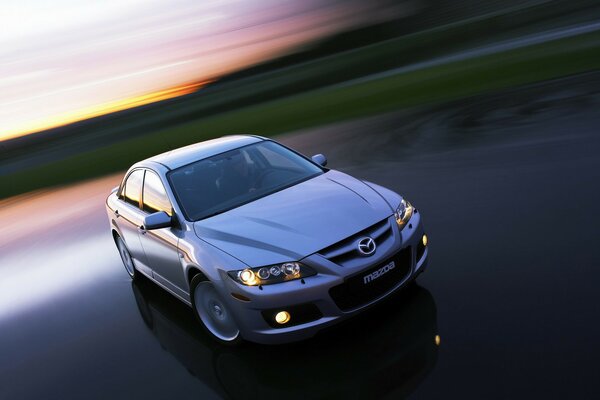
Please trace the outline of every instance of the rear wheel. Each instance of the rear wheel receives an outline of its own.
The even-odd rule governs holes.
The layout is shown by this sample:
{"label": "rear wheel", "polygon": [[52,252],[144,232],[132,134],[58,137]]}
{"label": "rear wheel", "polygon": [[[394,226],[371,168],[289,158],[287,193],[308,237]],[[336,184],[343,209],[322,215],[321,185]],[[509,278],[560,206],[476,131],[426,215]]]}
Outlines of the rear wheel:
{"label": "rear wheel", "polygon": [[235,345],[242,341],[239,329],[230,310],[217,291],[213,283],[207,280],[204,280],[202,275],[197,275],[192,281],[191,285],[192,303],[195,314],[209,334],[216,340],[222,344]]}
{"label": "rear wheel", "polygon": [[137,272],[134,265],[133,260],[130,253],[121,237],[117,236],[115,240],[120,255],[123,263],[127,272],[132,279],[136,278]]}

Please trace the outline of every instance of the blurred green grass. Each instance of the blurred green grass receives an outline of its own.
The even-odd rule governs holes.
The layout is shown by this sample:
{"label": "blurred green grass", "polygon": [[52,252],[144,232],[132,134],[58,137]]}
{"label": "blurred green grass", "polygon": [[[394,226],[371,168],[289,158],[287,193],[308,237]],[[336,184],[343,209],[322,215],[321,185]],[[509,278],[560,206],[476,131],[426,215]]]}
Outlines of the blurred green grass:
{"label": "blurred green grass", "polygon": [[128,168],[134,162],[173,148],[227,134],[248,133],[270,136],[299,129],[367,116],[399,109],[459,99],[474,95],[598,69],[600,65],[600,33],[594,32],[564,39],[459,61],[452,62],[371,80],[360,81],[346,85],[337,85],[306,91],[302,93],[239,108],[195,120],[191,122],[122,141],[41,166],[0,177],[0,198],[36,189],[85,179],[110,173]]}
{"label": "blurred green grass", "polygon": [[380,72],[424,61],[503,40],[536,33],[552,27],[551,22],[576,12],[581,12],[594,3],[552,3],[518,6],[393,38],[377,43],[324,57],[313,59],[281,68],[269,69],[271,63],[278,65],[279,61],[275,60],[262,66],[267,68],[267,72],[236,79],[236,73],[231,77],[225,77],[223,82],[219,81],[215,88],[206,88],[202,95],[190,102],[179,104],[170,110],[174,114],[186,117],[194,117],[201,113],[206,114],[220,113],[313,90]]}

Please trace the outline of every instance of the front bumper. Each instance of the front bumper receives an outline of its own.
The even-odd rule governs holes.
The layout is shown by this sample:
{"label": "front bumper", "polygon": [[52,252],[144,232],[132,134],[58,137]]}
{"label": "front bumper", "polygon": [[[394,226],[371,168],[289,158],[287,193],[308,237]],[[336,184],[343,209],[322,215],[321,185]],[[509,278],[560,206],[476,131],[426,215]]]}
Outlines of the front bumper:
{"label": "front bumper", "polygon": [[[244,339],[254,342],[269,344],[283,343],[301,340],[314,336],[318,331],[359,313],[404,287],[426,268],[428,254],[427,248],[418,252],[417,249],[424,233],[420,213],[416,212],[411,219],[409,224],[400,233],[394,219],[390,217],[389,221],[393,233],[389,242],[384,246],[379,247],[373,256],[362,258],[358,264],[351,267],[343,267],[332,262],[318,254],[314,254],[300,261],[320,272],[317,275],[280,284],[266,285],[261,288],[254,286],[243,286],[230,279],[224,279],[223,296],[229,304]],[[335,302],[330,293],[331,289],[342,284],[352,277],[362,273],[376,266],[381,266],[402,251],[408,251],[410,255],[407,272],[384,291],[371,297],[365,302],[349,308],[339,306],[340,302]],[[265,310],[285,310],[305,304],[315,305],[319,312],[315,319],[304,323],[274,328],[264,317]],[[251,300],[243,301],[233,297],[231,293],[240,294]],[[417,253],[422,253],[418,260]]]}

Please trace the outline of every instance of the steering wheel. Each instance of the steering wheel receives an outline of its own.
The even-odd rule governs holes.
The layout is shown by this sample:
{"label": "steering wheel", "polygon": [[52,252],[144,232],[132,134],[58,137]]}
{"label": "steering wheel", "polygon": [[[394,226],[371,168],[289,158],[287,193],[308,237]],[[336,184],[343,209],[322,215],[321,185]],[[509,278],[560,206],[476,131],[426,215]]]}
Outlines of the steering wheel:
{"label": "steering wheel", "polygon": [[273,170],[274,169],[266,169],[259,174],[255,181],[256,187],[258,188],[263,186],[263,182],[267,176],[277,171]]}

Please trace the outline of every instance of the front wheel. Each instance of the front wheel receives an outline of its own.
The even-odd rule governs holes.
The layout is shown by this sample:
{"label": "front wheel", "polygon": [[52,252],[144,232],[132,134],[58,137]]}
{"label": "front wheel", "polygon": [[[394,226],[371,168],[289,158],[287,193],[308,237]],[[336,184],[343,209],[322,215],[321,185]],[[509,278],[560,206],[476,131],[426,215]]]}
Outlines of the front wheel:
{"label": "front wheel", "polygon": [[116,240],[116,244],[123,263],[127,272],[132,279],[135,279],[137,275],[137,272],[134,265],[133,260],[130,253],[121,237],[117,235]]}
{"label": "front wheel", "polygon": [[230,310],[215,288],[213,283],[206,280],[202,280],[203,276],[199,275],[193,279],[191,284],[192,304],[196,316],[211,336],[220,343],[230,345],[236,345],[242,341],[239,329]]}

